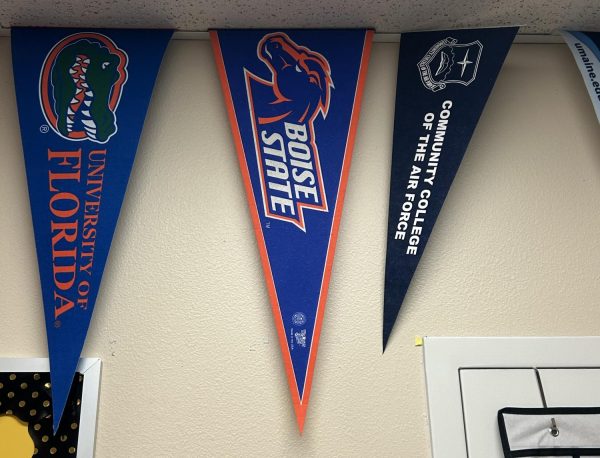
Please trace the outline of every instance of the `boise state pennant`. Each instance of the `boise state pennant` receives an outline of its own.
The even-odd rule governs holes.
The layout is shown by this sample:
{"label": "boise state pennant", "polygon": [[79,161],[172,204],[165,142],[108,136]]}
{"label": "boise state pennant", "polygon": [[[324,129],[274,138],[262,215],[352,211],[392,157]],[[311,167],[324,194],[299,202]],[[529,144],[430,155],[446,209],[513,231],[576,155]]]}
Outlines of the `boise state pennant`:
{"label": "boise state pennant", "polygon": [[150,98],[162,57],[172,32],[168,30],[85,30],[51,28],[13,28],[11,33],[14,77],[45,314],[51,371],[54,428],[56,432],[67,399],[92,315],[104,268],[134,159]]}
{"label": "boise state pennant", "polygon": [[384,301],[383,342],[384,351],[411,281],[434,225],[495,81],[518,28],[517,27],[408,33],[401,35],[398,72],[389,206]]}
{"label": "boise state pennant", "polygon": [[276,325],[298,424],[302,432],[308,402],[340,218],[373,32],[364,30],[220,30],[210,33],[224,93]]}
{"label": "boise state pennant", "polygon": [[572,53],[583,78],[599,122],[600,122],[600,32],[563,31],[562,34],[564,39]]}

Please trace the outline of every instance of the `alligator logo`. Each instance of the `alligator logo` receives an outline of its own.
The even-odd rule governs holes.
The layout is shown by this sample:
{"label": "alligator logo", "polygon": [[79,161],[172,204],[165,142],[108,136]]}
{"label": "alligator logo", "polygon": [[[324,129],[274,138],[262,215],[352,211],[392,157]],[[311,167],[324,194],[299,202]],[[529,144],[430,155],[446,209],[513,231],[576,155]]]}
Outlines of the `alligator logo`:
{"label": "alligator logo", "polygon": [[323,181],[315,132],[314,122],[319,115],[325,120],[328,113],[333,85],[330,64],[324,56],[296,43],[285,33],[277,32],[264,35],[257,47],[257,57],[269,68],[271,75],[270,81],[245,70],[247,94],[254,135],[258,167],[261,179],[264,209],[267,217],[289,222],[306,232],[303,208],[327,212],[328,208]]}
{"label": "alligator logo", "polygon": [[42,110],[47,122],[54,132],[67,140],[78,141],[87,140],[99,143],[106,143],[118,130],[115,112],[118,106],[124,85],[127,80],[127,70],[128,56],[123,50],[119,49],[111,39],[99,33],[83,32],[68,36],[55,45],[45,59],[40,76],[40,101]]}

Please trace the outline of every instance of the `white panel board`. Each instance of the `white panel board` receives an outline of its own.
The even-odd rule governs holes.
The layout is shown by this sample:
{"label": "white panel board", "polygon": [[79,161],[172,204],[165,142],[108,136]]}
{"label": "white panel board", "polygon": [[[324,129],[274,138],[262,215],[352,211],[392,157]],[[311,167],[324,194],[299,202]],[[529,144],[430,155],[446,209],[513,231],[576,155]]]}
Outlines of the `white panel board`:
{"label": "white panel board", "polygon": [[463,402],[464,422],[468,456],[473,457],[503,458],[497,420],[497,412],[501,409],[508,406],[531,407],[542,407],[540,395],[534,373],[531,369],[462,369],[460,375]]}
{"label": "white panel board", "polygon": [[[424,356],[433,458],[464,458],[482,456],[479,452],[470,454],[467,447],[460,374],[469,369],[528,370],[534,384],[536,379],[533,367],[539,368],[543,384],[549,383],[546,395],[550,402],[557,402],[561,399],[577,401],[574,397],[568,398],[566,394],[560,396],[554,393],[571,391],[572,383],[565,383],[565,377],[575,377],[567,374],[549,375],[546,370],[567,369],[571,370],[600,368],[600,337],[521,337],[475,338],[427,337],[424,341]],[[471,431],[476,432],[476,421],[485,421],[492,430],[488,434],[497,434],[497,426],[485,412],[486,419],[475,419],[477,408],[470,405],[479,397],[493,396],[487,401],[490,409],[498,400],[496,395],[485,392],[490,387],[483,382],[477,383],[476,376],[466,375],[469,393],[465,395],[467,386],[463,386],[462,394],[469,399],[468,415]],[[514,388],[502,407],[506,407],[519,400],[517,391],[524,389],[517,382]],[[589,381],[579,383],[593,390],[598,374],[592,372]],[[495,442],[483,456],[490,456],[499,451]],[[541,397],[537,397],[539,402],[533,406],[541,407]],[[587,403],[586,395],[580,394],[581,398]],[[472,447],[480,447],[470,439]],[[485,406],[481,406],[481,412],[485,411]]]}
{"label": "white panel board", "polygon": [[548,407],[595,407],[600,406],[600,368],[588,368],[586,369],[544,369],[539,371],[547,401]]}

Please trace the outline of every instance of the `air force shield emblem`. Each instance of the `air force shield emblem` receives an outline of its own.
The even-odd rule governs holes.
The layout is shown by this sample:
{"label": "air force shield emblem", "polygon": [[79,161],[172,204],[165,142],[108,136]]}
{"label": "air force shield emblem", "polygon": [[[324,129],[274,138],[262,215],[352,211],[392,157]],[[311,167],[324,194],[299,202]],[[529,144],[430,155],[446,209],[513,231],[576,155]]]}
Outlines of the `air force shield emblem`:
{"label": "air force shield emblem", "polygon": [[417,65],[423,85],[431,91],[436,92],[445,88],[447,84],[459,84],[467,86],[475,80],[483,47],[482,43],[478,40],[467,44],[458,44],[458,40],[449,37],[434,44]]}

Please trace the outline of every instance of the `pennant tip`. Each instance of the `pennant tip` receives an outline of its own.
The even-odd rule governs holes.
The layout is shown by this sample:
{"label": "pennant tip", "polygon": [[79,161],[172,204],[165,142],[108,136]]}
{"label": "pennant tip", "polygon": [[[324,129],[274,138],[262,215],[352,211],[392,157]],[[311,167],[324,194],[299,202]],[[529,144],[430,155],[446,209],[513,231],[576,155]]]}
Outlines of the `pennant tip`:
{"label": "pennant tip", "polygon": [[58,432],[59,427],[62,416],[62,412],[60,408],[54,407],[56,405],[53,403],[52,421],[53,423],[53,434],[55,437]]}
{"label": "pennant tip", "polygon": [[382,355],[384,354],[388,344],[391,333],[393,326],[393,324],[391,327],[384,324],[383,334],[382,343]]}
{"label": "pennant tip", "polygon": [[303,433],[306,416],[306,412],[307,406],[300,404],[298,405],[294,405],[295,409],[296,419],[297,424],[300,435],[304,434]]}
{"label": "pennant tip", "polygon": [[60,422],[60,416],[53,412],[53,434],[55,437],[57,433],[59,428]]}
{"label": "pennant tip", "polygon": [[[76,369],[79,358],[77,357],[72,367],[66,368],[60,367],[52,372],[52,353],[51,355],[51,364],[50,378],[51,380],[50,391],[52,414],[53,434],[56,435],[59,429],[60,425],[68,400],[76,375]],[[64,374],[70,374],[67,376]]]}
{"label": "pennant tip", "polygon": [[301,436],[303,434],[305,419],[305,415],[299,415],[299,413],[296,417],[298,429]]}

